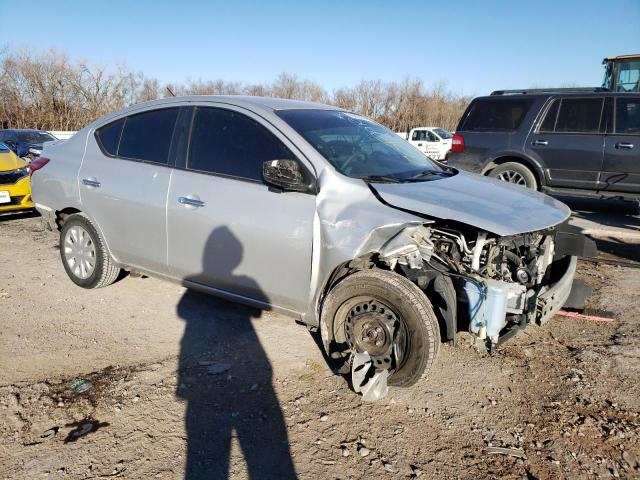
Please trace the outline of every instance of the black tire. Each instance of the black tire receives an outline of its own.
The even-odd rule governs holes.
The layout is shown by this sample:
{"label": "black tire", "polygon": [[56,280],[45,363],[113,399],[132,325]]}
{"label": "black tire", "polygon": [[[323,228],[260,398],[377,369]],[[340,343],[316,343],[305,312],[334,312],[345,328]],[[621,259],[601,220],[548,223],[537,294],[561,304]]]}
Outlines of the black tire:
{"label": "black tire", "polygon": [[[440,333],[437,319],[431,305],[424,292],[408,279],[390,271],[373,269],[355,273],[345,278],[330,291],[323,304],[321,318],[322,326],[330,337],[325,344],[331,350],[333,345],[344,344],[343,334],[345,319],[341,312],[349,302],[357,298],[369,297],[389,306],[403,323],[406,333],[406,351],[401,366],[388,378],[389,385],[407,387],[414,384],[426,375],[436,359],[440,343]],[[328,356],[335,358],[335,352],[327,351]]]}
{"label": "black tire", "polygon": [[[62,262],[65,270],[70,279],[78,286],[89,289],[100,288],[112,284],[117,278],[121,271],[119,267],[115,265],[109,252],[103,240],[89,219],[78,213],[67,218],[61,230],[60,237],[60,253]],[[65,239],[68,232],[75,226],[79,226],[87,233],[95,251],[95,262],[92,273],[86,278],[82,278],[74,273],[65,256]]]}
{"label": "black tire", "polygon": [[508,162],[498,166],[494,169],[490,171],[489,176],[505,181],[509,181],[505,178],[511,173],[519,175],[524,180],[525,184],[519,184],[533,190],[538,190],[538,186],[536,178],[532,171],[528,167],[516,162]]}

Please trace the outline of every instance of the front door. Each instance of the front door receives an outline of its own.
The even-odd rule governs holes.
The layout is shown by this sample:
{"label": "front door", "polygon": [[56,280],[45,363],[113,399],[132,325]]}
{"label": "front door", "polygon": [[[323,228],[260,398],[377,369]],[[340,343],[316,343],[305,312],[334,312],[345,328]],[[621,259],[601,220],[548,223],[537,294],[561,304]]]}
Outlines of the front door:
{"label": "front door", "polygon": [[264,126],[258,117],[229,108],[202,107],[197,107],[194,115],[189,148],[184,168],[175,170],[170,183],[167,211],[168,237],[168,260],[173,277],[212,287],[231,294],[274,305],[296,312],[306,311],[311,272],[313,221],[315,209],[315,196],[310,194],[276,191],[262,182],[262,163],[267,160],[292,159],[300,161],[292,152],[293,146],[283,137]]}
{"label": "front door", "polygon": [[630,96],[626,95],[615,98],[615,109],[613,127],[606,138],[605,145],[603,169],[601,177],[602,190],[640,193],[640,96]]}
{"label": "front door", "polygon": [[525,150],[542,165],[549,186],[580,189],[595,189],[598,185],[598,180],[603,161],[604,131],[600,128],[603,108],[603,98],[599,97],[591,98],[566,98],[554,100],[539,127],[530,134],[525,145]]}

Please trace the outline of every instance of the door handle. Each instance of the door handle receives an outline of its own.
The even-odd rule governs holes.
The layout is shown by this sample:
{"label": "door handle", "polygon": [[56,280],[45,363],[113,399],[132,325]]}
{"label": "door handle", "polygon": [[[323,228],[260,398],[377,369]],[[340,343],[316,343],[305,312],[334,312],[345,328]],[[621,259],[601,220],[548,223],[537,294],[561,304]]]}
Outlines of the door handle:
{"label": "door handle", "polygon": [[198,199],[187,197],[178,197],[178,203],[182,205],[194,207],[203,207],[206,205],[205,202]]}
{"label": "door handle", "polygon": [[88,178],[84,178],[86,179],[82,179],[82,184],[89,187],[95,188],[99,188],[101,185],[102,184],[98,181],[94,179]]}
{"label": "door handle", "polygon": [[548,145],[548,141],[544,140],[535,140],[531,143],[535,146],[544,146]]}
{"label": "door handle", "polygon": [[418,143],[417,146],[422,146],[423,144],[422,143]]}
{"label": "door handle", "polygon": [[628,149],[626,150],[632,149],[634,148],[634,144],[626,142],[619,142],[615,144],[615,148],[618,149]]}

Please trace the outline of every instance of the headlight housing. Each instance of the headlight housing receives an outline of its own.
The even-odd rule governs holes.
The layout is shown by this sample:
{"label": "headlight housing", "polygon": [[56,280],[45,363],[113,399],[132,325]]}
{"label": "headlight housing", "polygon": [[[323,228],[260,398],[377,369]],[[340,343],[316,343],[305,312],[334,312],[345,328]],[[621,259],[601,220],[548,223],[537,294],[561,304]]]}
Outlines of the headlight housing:
{"label": "headlight housing", "polygon": [[25,176],[28,176],[30,172],[28,167],[24,167],[19,169],[17,169],[9,172],[7,173],[13,174],[17,178],[21,178]]}

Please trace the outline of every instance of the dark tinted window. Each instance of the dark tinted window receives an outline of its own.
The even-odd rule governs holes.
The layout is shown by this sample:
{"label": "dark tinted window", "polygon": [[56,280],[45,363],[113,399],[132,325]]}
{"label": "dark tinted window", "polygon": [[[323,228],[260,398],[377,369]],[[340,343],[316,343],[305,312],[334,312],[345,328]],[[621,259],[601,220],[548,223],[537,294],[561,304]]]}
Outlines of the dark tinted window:
{"label": "dark tinted window", "polygon": [[105,152],[111,155],[116,155],[122,127],[124,123],[124,119],[122,119],[104,126],[96,130],[96,135],[101,145]]}
{"label": "dark tinted window", "polygon": [[616,105],[615,128],[615,133],[622,134],[640,134],[640,97],[635,97],[631,98],[616,98]]}
{"label": "dark tinted window", "polygon": [[539,128],[540,132],[553,132],[554,130],[556,120],[558,112],[560,101],[558,100],[554,100],[547,112],[544,119]]}
{"label": "dark tinted window", "polygon": [[533,103],[533,99],[513,99],[482,99],[474,101],[461,129],[468,131],[514,131],[519,127],[524,117]]}
{"label": "dark tinted window", "polygon": [[555,129],[556,132],[573,133],[597,133],[599,129],[603,98],[564,98],[561,102]]}
{"label": "dark tinted window", "polygon": [[244,115],[233,111],[215,108],[198,108],[195,115],[189,150],[188,168],[195,170],[228,175],[262,181],[262,165],[264,161],[279,159],[296,159],[284,144],[265,128],[254,120]]}
{"label": "dark tinted window", "polygon": [[117,156],[128,158],[167,164],[172,136],[179,108],[164,109],[145,112],[127,117],[124,125]]}

